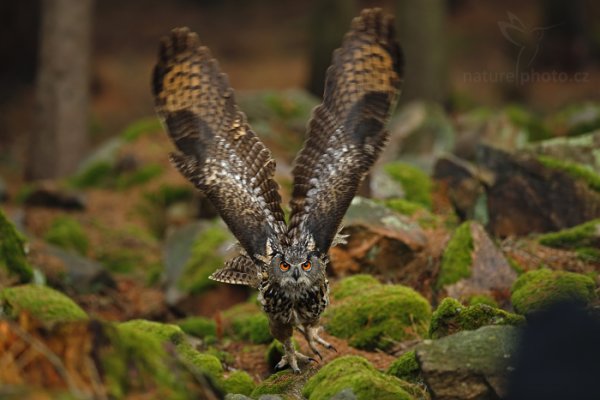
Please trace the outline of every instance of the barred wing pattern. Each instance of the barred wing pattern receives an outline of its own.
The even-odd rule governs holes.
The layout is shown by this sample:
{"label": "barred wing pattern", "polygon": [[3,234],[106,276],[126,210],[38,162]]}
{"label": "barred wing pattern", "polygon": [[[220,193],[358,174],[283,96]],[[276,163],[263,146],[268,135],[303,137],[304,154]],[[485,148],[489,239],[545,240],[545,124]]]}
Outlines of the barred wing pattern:
{"label": "barred wing pattern", "polygon": [[380,9],[364,10],[352,23],[351,30],[346,34],[341,48],[334,52],[332,64],[327,71],[323,103],[315,109],[308,127],[308,137],[304,147],[296,159],[293,171],[294,182],[288,238],[292,243],[312,245],[323,254],[327,252],[340,225],[342,219],[362,180],[378,156],[387,138],[385,125],[399,95],[402,71],[402,53],[394,37],[393,18],[383,14]]}
{"label": "barred wing pattern", "polygon": [[225,75],[220,72],[217,62],[212,58],[208,49],[200,45],[197,35],[186,28],[179,28],[172,31],[171,35],[162,39],[159,54],[159,60],[153,72],[153,91],[156,109],[178,151],[171,155],[171,160],[180,172],[208,197],[252,260],[263,259],[271,253],[271,247],[278,246],[279,240],[286,230],[277,185],[273,179],[275,163],[269,151],[247,124],[245,116],[236,105],[233,92]]}

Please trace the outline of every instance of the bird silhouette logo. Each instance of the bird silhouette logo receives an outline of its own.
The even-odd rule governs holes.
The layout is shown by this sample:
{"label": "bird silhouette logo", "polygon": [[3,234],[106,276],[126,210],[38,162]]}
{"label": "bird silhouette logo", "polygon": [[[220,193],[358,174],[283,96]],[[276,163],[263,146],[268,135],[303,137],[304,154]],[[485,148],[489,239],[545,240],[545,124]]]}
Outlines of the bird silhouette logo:
{"label": "bird silhouette logo", "polygon": [[519,48],[516,66],[517,74],[523,68],[529,68],[532,64],[540,50],[542,40],[546,31],[562,24],[557,24],[545,27],[536,27],[530,28],[526,25],[513,13],[507,11],[508,21],[498,21],[498,25],[503,36],[509,41]]}

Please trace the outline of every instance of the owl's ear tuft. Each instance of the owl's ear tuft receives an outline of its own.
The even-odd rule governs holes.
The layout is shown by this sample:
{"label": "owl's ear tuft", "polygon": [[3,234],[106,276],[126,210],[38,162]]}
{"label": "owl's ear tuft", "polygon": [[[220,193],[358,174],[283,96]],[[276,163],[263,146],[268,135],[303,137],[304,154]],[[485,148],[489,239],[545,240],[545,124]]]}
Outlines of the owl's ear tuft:
{"label": "owl's ear tuft", "polygon": [[234,258],[228,261],[223,268],[219,269],[209,276],[209,279],[220,282],[232,284],[246,285],[257,289],[260,279],[257,269],[254,263],[249,257],[243,255]]}

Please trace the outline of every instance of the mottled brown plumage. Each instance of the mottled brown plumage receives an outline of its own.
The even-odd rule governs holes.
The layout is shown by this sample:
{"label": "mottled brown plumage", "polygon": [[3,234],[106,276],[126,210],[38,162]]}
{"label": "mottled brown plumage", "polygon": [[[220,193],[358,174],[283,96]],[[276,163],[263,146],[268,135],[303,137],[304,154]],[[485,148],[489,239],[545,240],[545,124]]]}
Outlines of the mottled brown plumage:
{"label": "mottled brown plumage", "polygon": [[258,288],[261,305],[269,317],[271,333],[284,344],[285,354],[279,366],[289,364],[294,371],[299,371],[298,362],[312,360],[295,351],[291,341],[293,327],[302,332],[314,353],[320,356],[316,344],[331,348],[318,334],[318,321],[329,301],[326,274],[327,256],[343,217],[361,181],[378,156],[386,140],[385,125],[398,96],[401,82],[402,55],[394,37],[393,20],[378,9],[369,9],[354,19],[341,47],[334,53],[332,66],[328,69],[323,103],[313,111],[306,142],[295,162],[290,224],[286,229],[276,184],[273,179],[275,164],[270,153],[247,124],[244,114],[237,107],[232,89],[205,47],[201,46],[196,35],[185,28],[176,29],[161,42],[159,61],[154,70],[153,89],[157,111],[177,149],[170,157],[177,169],[208,197],[242,246],[241,254],[228,262],[211,276],[213,280]]}

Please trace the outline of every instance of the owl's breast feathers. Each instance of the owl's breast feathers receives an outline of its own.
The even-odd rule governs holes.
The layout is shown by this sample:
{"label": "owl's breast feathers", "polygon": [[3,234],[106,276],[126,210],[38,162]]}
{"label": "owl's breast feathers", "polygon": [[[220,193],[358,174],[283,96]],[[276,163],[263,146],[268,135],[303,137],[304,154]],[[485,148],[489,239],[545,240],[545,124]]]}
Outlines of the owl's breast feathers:
{"label": "owl's breast feathers", "polygon": [[301,290],[289,290],[272,281],[265,279],[259,285],[259,294],[258,298],[264,311],[268,314],[270,318],[279,322],[296,326],[316,322],[329,303],[329,283],[327,279],[323,280],[319,285],[314,285]]}

